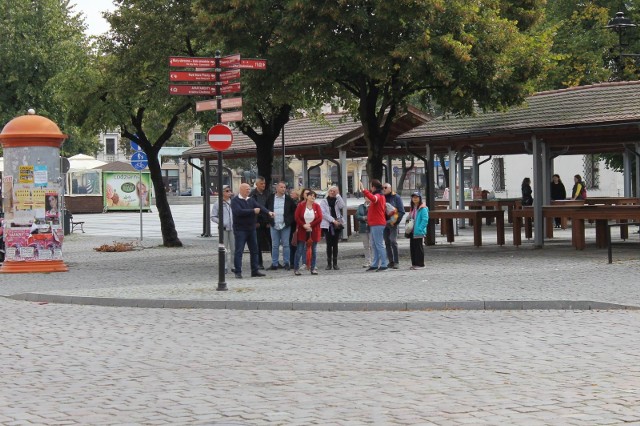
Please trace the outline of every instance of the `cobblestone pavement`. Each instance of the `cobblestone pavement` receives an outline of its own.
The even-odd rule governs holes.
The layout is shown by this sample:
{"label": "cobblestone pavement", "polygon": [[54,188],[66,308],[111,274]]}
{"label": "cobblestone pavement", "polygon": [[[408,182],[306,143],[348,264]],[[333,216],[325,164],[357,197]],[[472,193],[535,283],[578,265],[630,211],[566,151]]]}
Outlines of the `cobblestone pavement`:
{"label": "cobblestone pavement", "polygon": [[0,425],[52,424],[237,425],[409,425],[509,424],[520,425],[575,425],[640,424],[640,371],[637,350],[640,346],[640,314],[636,311],[494,311],[392,312],[316,312],[140,309],[25,303],[0,298]]}

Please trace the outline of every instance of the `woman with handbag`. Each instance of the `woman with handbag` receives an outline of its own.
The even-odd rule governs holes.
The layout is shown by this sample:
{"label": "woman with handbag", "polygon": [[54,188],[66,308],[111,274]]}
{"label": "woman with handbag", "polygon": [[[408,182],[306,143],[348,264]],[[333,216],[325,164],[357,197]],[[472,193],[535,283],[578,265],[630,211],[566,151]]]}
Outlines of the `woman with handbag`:
{"label": "woman with handbag", "polygon": [[322,210],[323,219],[321,225],[322,231],[325,237],[327,258],[327,270],[340,270],[337,263],[338,255],[338,243],[341,237],[342,230],[344,225],[342,210],[346,205],[339,193],[339,188],[336,186],[331,186],[328,190],[326,198],[322,199],[319,204]]}
{"label": "woman with handbag", "polygon": [[411,270],[417,270],[425,268],[424,259],[424,250],[423,241],[426,236],[427,228],[429,217],[428,207],[422,202],[422,198],[420,192],[414,192],[411,197],[411,205],[405,227],[405,237],[410,238]]}
{"label": "woman with handbag", "polygon": [[301,201],[298,205],[294,216],[297,226],[297,238],[298,244],[294,265],[294,275],[302,275],[299,270],[302,256],[307,254],[306,267],[310,270],[312,275],[317,275],[318,273],[316,266],[316,247],[321,237],[320,224],[322,220],[322,211],[318,204],[315,203],[316,195],[314,191],[309,190],[306,194],[305,201]]}

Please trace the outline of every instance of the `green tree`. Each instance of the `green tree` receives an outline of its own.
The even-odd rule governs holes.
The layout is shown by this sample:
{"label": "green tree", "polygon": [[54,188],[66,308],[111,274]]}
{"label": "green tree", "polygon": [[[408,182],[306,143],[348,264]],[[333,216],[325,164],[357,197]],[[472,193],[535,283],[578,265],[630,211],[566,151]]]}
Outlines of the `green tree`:
{"label": "green tree", "polygon": [[[335,84],[329,93],[340,97],[346,106],[351,107],[362,123],[368,148],[368,174],[374,178],[382,178],[383,148],[388,141],[390,127],[409,97],[420,92],[428,103],[437,104],[445,112],[457,114],[472,114],[477,106],[483,110],[504,108],[519,103],[533,90],[536,78],[544,71],[549,42],[544,36],[533,37],[526,32],[541,16],[540,2],[529,1],[511,2],[465,0],[433,1],[398,0],[391,2],[384,0],[326,2],[318,0],[288,2],[286,38],[282,42],[298,52],[307,66],[306,73],[312,79],[314,92],[324,96],[329,83]],[[523,17],[520,22],[505,18],[503,14],[512,17]],[[502,10],[500,6],[509,6],[518,5]]]}
{"label": "green tree", "polygon": [[200,0],[196,3],[199,10],[199,24],[204,25],[208,37],[221,43],[221,50],[226,54],[239,53],[245,58],[261,58],[267,60],[267,71],[242,70],[242,89],[244,120],[238,124],[239,129],[255,142],[256,147],[258,174],[265,177],[269,186],[273,165],[273,146],[284,126],[299,108],[317,110],[320,101],[314,102],[311,96],[310,82],[302,72],[304,56],[289,48],[282,36],[289,28],[283,27],[289,19],[286,15],[288,1],[278,0],[222,0],[218,1]]}
{"label": "green tree", "polygon": [[79,83],[75,92],[68,94],[76,98],[74,113],[84,124],[84,128],[96,131],[104,129],[119,129],[124,139],[136,140],[148,157],[148,165],[155,190],[156,206],[160,220],[163,245],[170,247],[178,247],[183,245],[178,237],[171,211],[164,188],[158,154],[161,148],[170,141],[176,132],[181,140],[180,126],[196,124],[194,97],[170,96],[168,90],[169,56],[204,56],[212,51],[208,42],[202,40],[200,28],[193,22],[192,1],[168,2],[161,0],[115,0],[116,10],[104,15],[111,25],[111,31],[99,40],[92,66],[93,73],[84,84]]}
{"label": "green tree", "polygon": [[68,99],[61,95],[66,80],[72,76],[82,79],[87,71],[89,55],[89,43],[84,34],[84,26],[82,16],[74,12],[69,0],[41,0],[36,2],[29,0],[7,0],[0,3],[0,95],[0,128],[16,116],[25,114],[29,108],[34,108],[37,114],[50,118],[66,133],[71,135],[71,141],[65,143],[73,154],[86,147],[95,147],[95,139],[92,143],[81,135],[74,121],[70,119]]}

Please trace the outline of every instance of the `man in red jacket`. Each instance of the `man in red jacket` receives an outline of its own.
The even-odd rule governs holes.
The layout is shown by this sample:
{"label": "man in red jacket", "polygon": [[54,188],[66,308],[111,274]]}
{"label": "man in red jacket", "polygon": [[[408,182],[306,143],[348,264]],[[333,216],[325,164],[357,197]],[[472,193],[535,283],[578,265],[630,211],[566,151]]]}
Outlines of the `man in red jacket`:
{"label": "man in red jacket", "polygon": [[386,271],[388,268],[388,262],[384,242],[384,230],[387,224],[386,217],[386,199],[382,192],[382,184],[378,179],[372,179],[370,186],[371,191],[365,190],[361,181],[359,186],[365,197],[371,201],[367,215],[367,220],[369,225],[372,242],[372,247],[373,257],[371,265],[366,271]]}

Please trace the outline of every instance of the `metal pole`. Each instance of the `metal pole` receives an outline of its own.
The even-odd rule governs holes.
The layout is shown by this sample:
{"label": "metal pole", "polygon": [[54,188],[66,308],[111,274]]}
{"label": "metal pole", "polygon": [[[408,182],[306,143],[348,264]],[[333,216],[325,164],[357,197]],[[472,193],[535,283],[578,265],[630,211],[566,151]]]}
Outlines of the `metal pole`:
{"label": "metal pole", "polygon": [[286,182],[285,169],[285,137],[284,133],[285,129],[283,124],[281,136],[282,144],[282,181]]}
{"label": "metal pole", "polygon": [[[223,156],[222,151],[218,151],[218,232],[219,236],[218,251],[218,262],[219,266],[218,275],[218,284],[217,291],[227,291],[227,286],[225,280],[225,257],[224,234],[223,183]],[[220,51],[216,51],[215,55],[216,77],[217,124],[221,124],[222,116],[222,107],[221,102],[222,98],[220,88],[220,59],[221,55]]]}
{"label": "metal pole", "polygon": [[[143,220],[142,209],[143,203],[142,194],[139,194],[140,214],[140,241],[144,240],[143,239]],[[139,170],[139,182],[141,186],[142,184],[142,170]]]}

